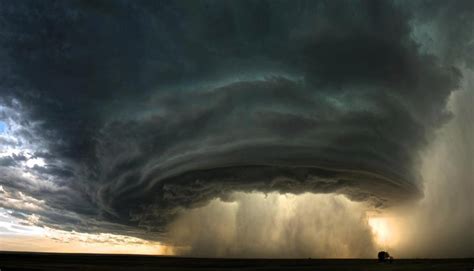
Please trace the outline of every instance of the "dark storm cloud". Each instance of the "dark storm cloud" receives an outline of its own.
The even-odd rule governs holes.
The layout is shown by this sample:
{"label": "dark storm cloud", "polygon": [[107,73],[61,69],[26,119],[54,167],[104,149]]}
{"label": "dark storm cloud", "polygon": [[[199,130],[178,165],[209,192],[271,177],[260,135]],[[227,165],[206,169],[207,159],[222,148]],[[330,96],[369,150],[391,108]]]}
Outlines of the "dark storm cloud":
{"label": "dark storm cloud", "polygon": [[[24,131],[26,138],[40,137],[46,151],[37,152],[53,165],[32,169],[38,174],[50,178],[68,192],[61,196],[46,190],[30,190],[29,194],[41,199],[52,208],[62,208],[77,215],[83,221],[94,218],[95,223],[111,223],[133,227],[137,226],[161,231],[178,209],[198,206],[215,197],[225,198],[232,191],[343,193],[356,200],[368,200],[380,207],[420,197],[418,177],[414,170],[418,160],[418,153],[432,133],[448,117],[444,110],[447,97],[458,85],[461,75],[455,64],[440,58],[433,52],[422,51],[414,39],[413,24],[421,20],[411,6],[387,1],[177,1],[173,2],[141,1],[94,2],[90,1],[2,1],[0,10],[2,33],[2,102],[12,108],[15,100],[20,102],[26,121],[37,123]],[[61,224],[62,220],[49,212],[44,219],[51,224]],[[449,29],[460,21],[443,19]],[[472,37],[466,36],[457,42],[464,45]],[[5,187],[14,180],[3,176]],[[467,18],[472,18],[472,13],[463,9]],[[24,185],[19,191],[30,189]],[[453,4],[452,9],[463,8]]]}
{"label": "dark storm cloud", "polygon": [[415,1],[407,2],[408,8],[417,10],[417,15],[414,21],[415,26],[424,25],[420,31],[423,36],[423,31],[429,31],[436,38],[429,38],[429,36],[425,36],[427,43],[432,43],[431,49],[440,55],[441,60],[450,63],[458,63],[463,64],[472,69],[474,64],[474,44],[473,40],[474,34],[474,22],[472,19],[474,12],[474,4],[470,1],[447,2],[438,0],[436,1]]}
{"label": "dark storm cloud", "polygon": [[[18,154],[12,154],[11,156],[7,156],[3,157],[0,158],[0,166],[14,166],[18,165],[18,162],[22,161],[26,161],[27,159],[24,155]],[[0,140],[0,144],[2,143]]]}

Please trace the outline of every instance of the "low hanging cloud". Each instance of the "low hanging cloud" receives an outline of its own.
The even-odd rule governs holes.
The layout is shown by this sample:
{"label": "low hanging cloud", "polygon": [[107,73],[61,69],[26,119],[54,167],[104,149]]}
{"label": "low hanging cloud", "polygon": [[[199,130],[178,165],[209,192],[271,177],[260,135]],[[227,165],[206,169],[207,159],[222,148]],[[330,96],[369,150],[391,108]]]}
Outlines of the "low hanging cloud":
{"label": "low hanging cloud", "polygon": [[[379,209],[423,197],[421,178],[418,173],[419,153],[433,136],[433,132],[450,118],[445,108],[449,95],[458,88],[462,79],[461,65],[472,66],[472,59],[464,58],[472,49],[473,8],[469,1],[424,3],[365,1],[271,1],[233,2],[199,1],[151,2],[31,1],[13,2],[1,1],[0,5],[1,27],[1,116],[8,129],[0,134],[4,155],[0,159],[0,184],[9,196],[19,191],[42,202],[41,224],[68,230],[121,233],[164,240],[169,224],[181,210],[202,206],[217,198],[227,202],[232,192],[325,193],[343,194],[353,201],[366,201]],[[462,34],[455,37],[456,51],[450,49],[449,33],[454,26]],[[32,214],[30,210],[15,207],[19,216]],[[461,18],[448,15],[459,10],[465,15]],[[427,36],[436,40],[431,46],[426,41]],[[26,165],[31,158],[42,163]]]}

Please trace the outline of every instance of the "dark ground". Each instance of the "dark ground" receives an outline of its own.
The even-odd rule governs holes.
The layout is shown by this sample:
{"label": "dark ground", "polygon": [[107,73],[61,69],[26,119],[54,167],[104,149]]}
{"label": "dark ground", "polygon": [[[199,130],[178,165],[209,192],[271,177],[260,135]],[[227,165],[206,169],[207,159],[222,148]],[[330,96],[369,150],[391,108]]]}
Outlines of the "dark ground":
{"label": "dark ground", "polygon": [[154,256],[132,255],[81,254],[32,253],[10,252],[0,252],[0,271],[25,270],[192,270],[196,269],[201,271],[208,270],[430,270],[447,270],[451,271],[462,270],[474,271],[474,259],[404,259],[396,260],[392,263],[379,263],[374,259],[223,259],[189,258]]}

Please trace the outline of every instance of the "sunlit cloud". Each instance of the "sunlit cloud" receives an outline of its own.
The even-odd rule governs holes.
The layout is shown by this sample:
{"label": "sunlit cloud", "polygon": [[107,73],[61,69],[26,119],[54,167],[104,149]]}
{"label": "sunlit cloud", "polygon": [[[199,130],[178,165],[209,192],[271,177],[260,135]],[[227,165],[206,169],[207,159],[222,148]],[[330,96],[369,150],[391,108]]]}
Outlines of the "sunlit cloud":
{"label": "sunlit cloud", "polygon": [[42,226],[37,226],[40,218],[35,215],[28,216],[26,220],[17,219],[4,209],[0,208],[0,250],[27,251],[65,252],[100,253],[116,253],[174,255],[175,248],[158,242],[149,241],[128,236],[103,233],[91,234],[60,230]]}

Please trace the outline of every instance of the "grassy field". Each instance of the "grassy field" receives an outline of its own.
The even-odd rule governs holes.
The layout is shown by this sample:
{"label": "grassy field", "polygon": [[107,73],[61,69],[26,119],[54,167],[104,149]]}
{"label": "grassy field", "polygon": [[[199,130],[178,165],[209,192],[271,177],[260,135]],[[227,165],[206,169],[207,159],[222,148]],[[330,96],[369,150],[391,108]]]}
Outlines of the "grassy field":
{"label": "grassy field", "polygon": [[474,259],[404,259],[396,260],[392,263],[379,263],[374,259],[225,259],[191,258],[133,255],[80,254],[33,253],[11,252],[0,252],[0,271],[27,270],[193,270],[197,269],[202,271],[209,270],[367,270],[447,270],[451,271],[462,270],[474,271]]}

